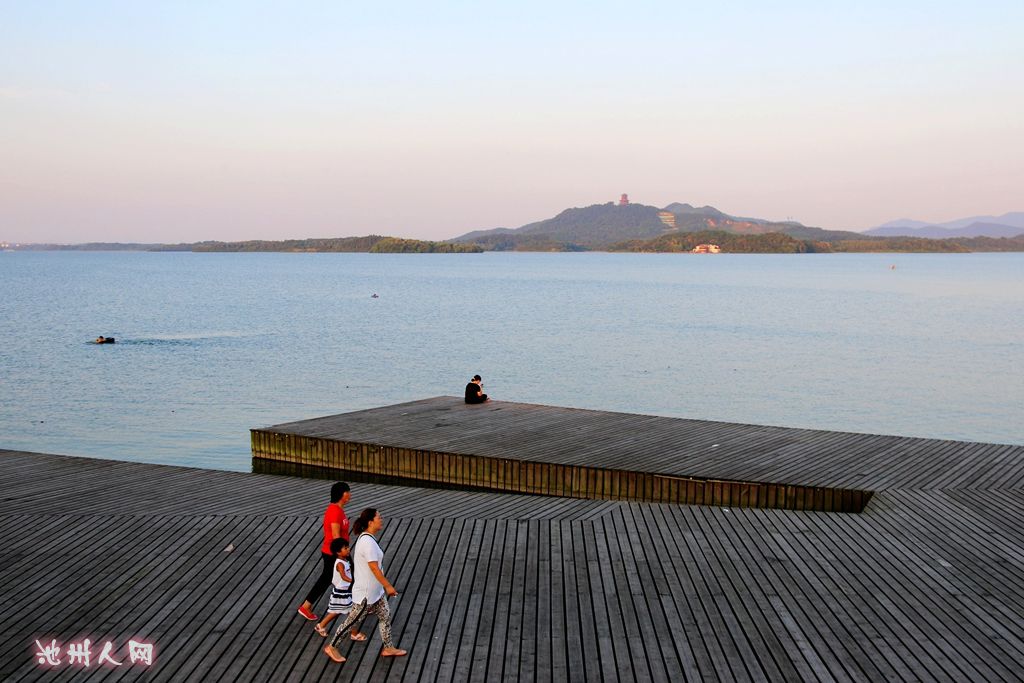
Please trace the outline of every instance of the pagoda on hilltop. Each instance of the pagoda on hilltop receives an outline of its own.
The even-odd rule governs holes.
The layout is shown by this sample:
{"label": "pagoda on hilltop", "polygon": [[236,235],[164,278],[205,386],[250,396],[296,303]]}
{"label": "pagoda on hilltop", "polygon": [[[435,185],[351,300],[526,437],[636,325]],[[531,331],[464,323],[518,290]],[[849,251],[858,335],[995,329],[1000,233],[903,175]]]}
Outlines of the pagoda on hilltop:
{"label": "pagoda on hilltop", "polygon": [[624,193],[622,193],[618,205],[621,206],[626,206],[630,203],[628,198],[628,194]]}

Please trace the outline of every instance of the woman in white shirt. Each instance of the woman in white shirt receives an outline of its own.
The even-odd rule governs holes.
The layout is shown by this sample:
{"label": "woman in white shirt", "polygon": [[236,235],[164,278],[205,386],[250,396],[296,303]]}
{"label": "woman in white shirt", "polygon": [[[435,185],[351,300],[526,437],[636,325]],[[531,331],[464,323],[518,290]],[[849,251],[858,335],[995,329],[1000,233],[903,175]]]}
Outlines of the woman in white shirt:
{"label": "woman in white shirt", "polygon": [[345,659],[336,648],[337,644],[352,624],[368,613],[378,617],[379,629],[384,646],[380,654],[386,657],[407,655],[406,651],[395,647],[391,637],[390,616],[387,598],[397,596],[398,592],[384,575],[382,563],[384,555],[375,537],[384,524],[378,510],[368,507],[361,512],[353,527],[356,537],[351,550],[353,575],[352,592],[352,609],[344,623],[339,625],[328,645],[324,649],[324,653],[335,662],[342,663]]}

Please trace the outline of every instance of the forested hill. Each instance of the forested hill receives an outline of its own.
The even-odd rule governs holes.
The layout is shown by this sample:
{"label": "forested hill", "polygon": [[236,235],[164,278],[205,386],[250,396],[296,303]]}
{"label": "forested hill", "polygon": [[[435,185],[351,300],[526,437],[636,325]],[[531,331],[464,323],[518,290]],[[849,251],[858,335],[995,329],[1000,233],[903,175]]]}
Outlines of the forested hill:
{"label": "forested hill", "polygon": [[649,240],[671,233],[693,233],[710,230],[739,234],[783,233],[800,240],[829,242],[847,239],[865,239],[860,233],[824,230],[790,222],[774,222],[762,219],[735,217],[709,206],[697,207],[681,203],[674,203],[662,208],[640,204],[619,205],[610,203],[568,209],[549,219],[525,225],[517,229],[502,228],[472,232],[453,239],[454,242],[476,244],[492,250],[560,250],[607,249],[613,245],[632,240]]}
{"label": "forested hill", "polygon": [[659,217],[660,208],[637,204],[621,206],[609,203],[565,210],[555,217],[526,225],[514,230],[503,228],[472,232],[451,240],[460,243],[473,243],[495,250],[535,250],[598,249],[619,241],[630,239],[646,239],[663,234],[666,226]]}

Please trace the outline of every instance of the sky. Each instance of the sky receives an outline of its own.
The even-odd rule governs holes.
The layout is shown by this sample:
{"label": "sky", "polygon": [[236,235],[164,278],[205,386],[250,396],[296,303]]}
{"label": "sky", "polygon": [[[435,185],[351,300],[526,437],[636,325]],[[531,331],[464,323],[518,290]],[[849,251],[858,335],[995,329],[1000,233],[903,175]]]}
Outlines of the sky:
{"label": "sky", "polygon": [[514,227],[553,216],[565,208],[614,201],[625,191],[634,202],[660,206],[675,202],[714,206],[728,213],[840,229],[866,229],[899,217],[937,222],[1024,209],[1024,2],[1012,2],[729,2],[477,1],[415,2],[73,2],[0,0],[0,240],[16,242],[158,242],[326,237],[374,234],[441,240],[481,228]]}

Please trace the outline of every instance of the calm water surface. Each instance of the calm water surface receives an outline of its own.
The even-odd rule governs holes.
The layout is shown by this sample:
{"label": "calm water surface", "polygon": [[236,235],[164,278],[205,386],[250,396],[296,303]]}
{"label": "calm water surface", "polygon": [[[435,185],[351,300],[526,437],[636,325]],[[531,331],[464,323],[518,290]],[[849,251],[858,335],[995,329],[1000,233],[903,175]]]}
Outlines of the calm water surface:
{"label": "calm water surface", "polygon": [[[248,471],[248,428],[445,394],[460,395],[469,375],[483,374],[487,392],[499,399],[726,421],[1024,444],[1024,255],[682,255],[489,253],[477,255],[40,253],[0,253],[0,447]],[[119,338],[113,347],[86,343],[101,334]]]}

